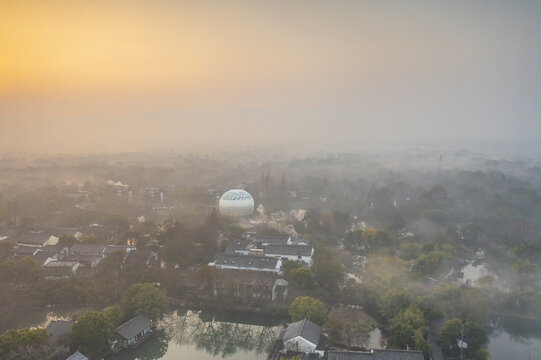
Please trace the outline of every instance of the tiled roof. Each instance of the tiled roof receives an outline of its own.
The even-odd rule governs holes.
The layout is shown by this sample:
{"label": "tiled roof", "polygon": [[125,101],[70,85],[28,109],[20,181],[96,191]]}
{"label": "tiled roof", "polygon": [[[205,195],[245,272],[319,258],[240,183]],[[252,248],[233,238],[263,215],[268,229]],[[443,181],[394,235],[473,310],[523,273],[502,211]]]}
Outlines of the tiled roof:
{"label": "tiled roof", "polygon": [[312,246],[308,245],[270,245],[264,248],[265,254],[280,255],[306,256],[311,256],[312,252]]}
{"label": "tiled roof", "polygon": [[251,241],[246,239],[237,239],[233,240],[228,240],[226,250],[227,253],[231,253],[236,251],[234,250],[246,250]]}
{"label": "tiled roof", "polygon": [[328,360],[424,360],[422,351],[404,350],[395,350],[391,349],[383,350],[374,350],[376,349],[367,352],[363,352],[328,350]]}
{"label": "tiled roof", "polygon": [[128,340],[134,337],[138,334],[152,325],[152,320],[146,316],[141,314],[122,324],[114,331],[124,338]]}
{"label": "tiled roof", "polygon": [[45,262],[50,256],[47,252],[39,250],[32,256],[32,259],[39,263],[41,265],[43,265]]}
{"label": "tiled roof", "polygon": [[283,341],[287,341],[299,336],[316,345],[319,343],[321,332],[321,327],[318,325],[306,319],[304,319],[288,325],[283,335]]}
{"label": "tiled roof", "polygon": [[68,261],[78,262],[95,263],[93,262],[99,263],[103,258],[102,256],[89,254],[71,254],[66,256],[61,260]]}
{"label": "tiled roof", "polygon": [[47,245],[41,248],[41,249],[51,255],[53,255],[57,254],[61,252],[65,249],[67,249],[67,246],[66,246],[58,244],[56,245]]}
{"label": "tiled roof", "polygon": [[255,241],[258,242],[265,244],[279,245],[283,245],[287,244],[287,243],[290,238],[290,236],[286,234],[277,234],[273,235],[255,235]]}
{"label": "tiled roof", "polygon": [[266,269],[272,270],[277,269],[278,259],[270,257],[249,255],[218,254],[214,263],[215,266],[230,266],[243,268],[247,268]]}
{"label": "tiled roof", "polygon": [[88,360],[88,358],[84,355],[78,351],[76,352],[66,359],[67,360]]}
{"label": "tiled roof", "polygon": [[96,253],[104,253],[106,248],[104,245],[99,244],[77,243],[70,248],[70,252],[75,253],[89,253],[87,252]]}
{"label": "tiled roof", "polygon": [[48,267],[72,267],[77,264],[78,264],[78,262],[68,261],[53,261],[43,266]]}
{"label": "tiled roof", "polygon": [[19,245],[15,250],[15,253],[18,255],[33,255],[35,252],[39,250],[39,248],[32,246]]}
{"label": "tiled roof", "polygon": [[22,235],[17,238],[17,242],[21,244],[39,245],[43,245],[50,237],[50,234],[46,233],[42,233],[36,234],[27,233]]}
{"label": "tiled roof", "polygon": [[51,336],[56,337],[61,337],[68,334],[72,327],[73,323],[72,321],[60,320],[54,320],[49,323],[45,329]]}

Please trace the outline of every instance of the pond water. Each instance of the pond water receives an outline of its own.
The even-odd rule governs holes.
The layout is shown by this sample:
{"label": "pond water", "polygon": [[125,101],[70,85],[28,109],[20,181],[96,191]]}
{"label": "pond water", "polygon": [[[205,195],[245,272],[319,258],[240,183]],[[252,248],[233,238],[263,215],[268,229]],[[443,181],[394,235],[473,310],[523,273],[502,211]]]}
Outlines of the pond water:
{"label": "pond water", "polygon": [[108,358],[108,360],[171,360],[175,359],[196,360],[232,359],[247,360],[265,360],[269,349],[272,345],[281,327],[281,319],[255,314],[224,312],[195,311],[184,309],[176,309],[168,314],[157,325],[158,331],[148,340],[136,349],[129,351],[123,351]]}
{"label": "pond water", "polygon": [[[266,360],[269,348],[273,345],[277,335],[286,319],[279,319],[258,314],[227,312],[194,311],[185,309],[177,309],[164,317],[157,327],[159,329],[153,337],[136,349],[131,351],[123,351],[106,359],[109,360],[171,360],[175,359],[196,360],[236,359],[243,360]],[[380,330],[376,328],[367,334],[366,345],[379,349],[381,336]]]}
{"label": "pond water", "polygon": [[48,325],[51,320],[69,320],[75,317],[79,314],[91,309],[83,307],[66,307],[64,308],[36,309],[24,312],[25,313],[10,321],[0,321],[0,334],[7,330],[17,328],[43,328]]}
{"label": "pond water", "polygon": [[488,349],[491,354],[491,359],[496,360],[541,360],[541,321],[508,317],[505,317],[494,331],[489,336],[489,341]]}

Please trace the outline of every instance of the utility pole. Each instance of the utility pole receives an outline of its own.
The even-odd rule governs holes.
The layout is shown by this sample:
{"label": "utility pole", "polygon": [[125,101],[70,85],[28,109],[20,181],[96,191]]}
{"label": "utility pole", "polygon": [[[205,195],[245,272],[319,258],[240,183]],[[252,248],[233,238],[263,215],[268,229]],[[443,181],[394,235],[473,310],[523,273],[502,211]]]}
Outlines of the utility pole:
{"label": "utility pole", "polygon": [[464,320],[462,320],[461,327],[461,336],[460,353],[460,360],[463,360],[463,356],[464,338]]}

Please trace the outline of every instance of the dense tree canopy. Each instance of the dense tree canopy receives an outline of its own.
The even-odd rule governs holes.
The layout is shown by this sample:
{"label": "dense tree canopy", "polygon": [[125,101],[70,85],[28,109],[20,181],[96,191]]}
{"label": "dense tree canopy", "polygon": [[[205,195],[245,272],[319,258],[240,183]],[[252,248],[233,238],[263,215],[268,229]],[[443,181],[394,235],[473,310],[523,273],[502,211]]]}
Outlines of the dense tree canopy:
{"label": "dense tree canopy", "polygon": [[372,330],[373,326],[373,321],[365,314],[359,310],[349,307],[343,307],[334,309],[330,312],[325,326],[329,333],[329,337],[331,342],[338,345],[345,345],[349,349],[352,345],[362,343],[368,332]]}
{"label": "dense tree canopy", "polygon": [[168,310],[168,304],[166,296],[160,289],[149,283],[142,283],[138,284],[134,284],[124,292],[122,299],[122,308],[128,317],[132,317],[141,314],[145,314],[155,320],[160,318]]}
{"label": "dense tree canopy", "polygon": [[394,290],[385,294],[381,299],[379,303],[379,310],[381,315],[386,319],[390,319],[394,317],[409,307],[412,304],[413,300],[410,295],[406,292],[401,290]]}
{"label": "dense tree canopy", "polygon": [[455,318],[447,321],[443,326],[440,333],[439,341],[446,355],[457,357],[460,353],[460,345],[459,340],[463,339],[466,344],[467,342],[467,348],[463,349],[465,356],[478,360],[485,360],[487,353],[485,348],[488,342],[488,338],[483,327],[476,323]]}
{"label": "dense tree canopy", "polygon": [[0,337],[0,359],[6,359],[11,352],[24,352],[26,348],[34,348],[43,346],[48,343],[49,335],[44,329],[21,329],[17,330],[9,330],[3,333]]}
{"label": "dense tree canopy", "polygon": [[412,349],[425,350],[426,336],[427,331],[426,326],[427,322],[423,315],[422,311],[415,305],[412,304],[389,320],[389,331],[390,335],[388,339],[389,345],[404,349],[408,348]]}
{"label": "dense tree canopy", "polygon": [[78,317],[72,328],[71,333],[73,343],[77,346],[81,352],[93,359],[98,359],[107,350],[108,340],[114,328],[114,327],[108,317],[104,312],[92,311],[88,311]]}
{"label": "dense tree canopy", "polygon": [[289,308],[289,313],[293,321],[297,321],[301,320],[305,318],[311,321],[320,325],[324,324],[327,318],[328,311],[324,304],[320,300],[310,297],[306,296],[304,297],[297,297],[292,303]]}
{"label": "dense tree canopy", "polygon": [[5,260],[4,262],[0,263],[0,280],[16,282],[34,282],[39,279],[39,275],[41,268],[40,264],[34,260],[30,257],[24,257],[14,261],[10,259]]}
{"label": "dense tree canopy", "polygon": [[422,276],[428,276],[432,277],[440,275],[444,271],[448,270],[448,265],[450,261],[447,255],[442,252],[438,251],[432,251],[432,252],[425,254],[420,255],[415,262],[413,266],[413,271]]}
{"label": "dense tree canopy", "polygon": [[292,270],[289,275],[289,280],[293,282],[300,289],[311,292],[316,291],[319,287],[318,283],[313,273],[308,269],[303,267]]}
{"label": "dense tree canopy", "polygon": [[123,310],[118,306],[111,306],[104,310],[104,313],[108,319],[115,328],[122,324],[124,322],[125,318]]}

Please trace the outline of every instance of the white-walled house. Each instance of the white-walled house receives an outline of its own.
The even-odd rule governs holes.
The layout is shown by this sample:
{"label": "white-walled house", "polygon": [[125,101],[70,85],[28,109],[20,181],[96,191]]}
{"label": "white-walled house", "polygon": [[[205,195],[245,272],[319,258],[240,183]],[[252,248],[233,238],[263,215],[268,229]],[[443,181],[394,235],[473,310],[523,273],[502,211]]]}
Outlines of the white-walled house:
{"label": "white-walled house", "polygon": [[306,319],[304,319],[288,325],[285,329],[282,330],[278,338],[283,341],[285,351],[300,352],[308,354],[313,353],[317,353],[322,357],[325,351],[324,346],[319,346],[325,343],[326,336],[322,334],[320,326]]}
{"label": "white-walled house", "polygon": [[265,256],[273,257],[290,260],[298,261],[302,261],[310,265],[312,264],[312,258],[314,251],[313,247],[309,245],[270,245],[266,246],[264,250]]}
{"label": "white-walled house", "polygon": [[218,254],[213,262],[212,262],[207,265],[222,269],[248,270],[257,271],[266,271],[280,273],[282,262],[279,258],[256,255],[248,255],[226,254]]}

